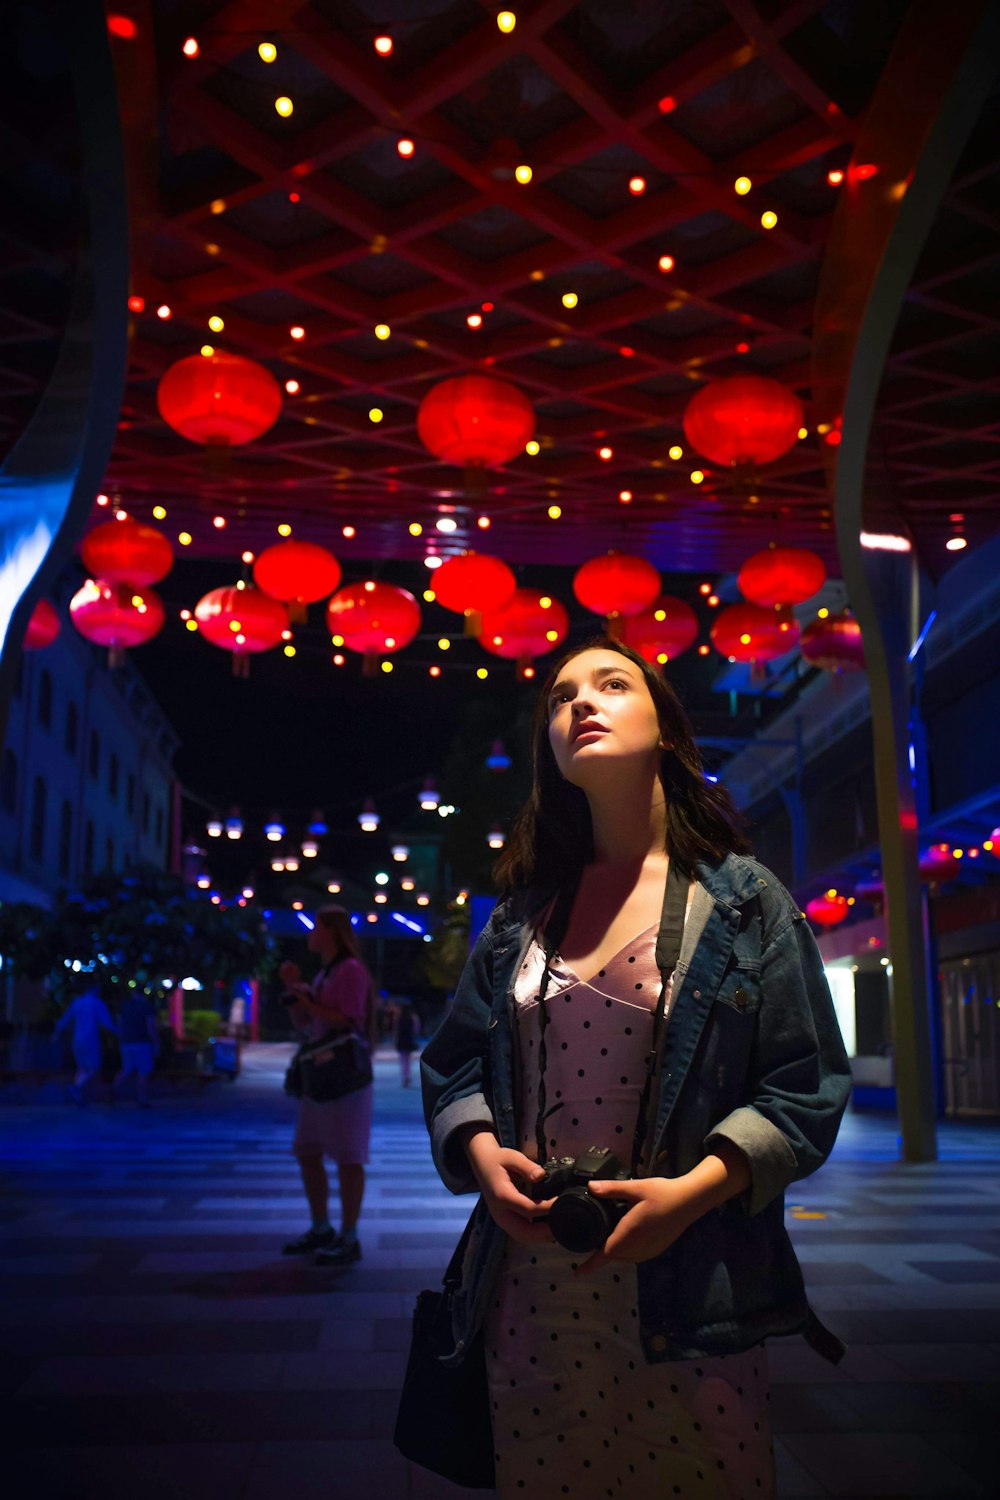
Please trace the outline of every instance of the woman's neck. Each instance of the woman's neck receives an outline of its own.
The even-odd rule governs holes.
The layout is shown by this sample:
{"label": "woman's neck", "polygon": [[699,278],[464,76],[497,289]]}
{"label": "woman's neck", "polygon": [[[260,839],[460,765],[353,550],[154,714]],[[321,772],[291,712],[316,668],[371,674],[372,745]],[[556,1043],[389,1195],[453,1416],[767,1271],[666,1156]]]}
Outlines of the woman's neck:
{"label": "woman's neck", "polygon": [[666,806],[662,784],[657,774],[651,782],[638,787],[632,782],[613,786],[604,785],[587,794],[592,819],[595,863],[612,866],[640,863],[652,856],[664,856],[666,841]]}

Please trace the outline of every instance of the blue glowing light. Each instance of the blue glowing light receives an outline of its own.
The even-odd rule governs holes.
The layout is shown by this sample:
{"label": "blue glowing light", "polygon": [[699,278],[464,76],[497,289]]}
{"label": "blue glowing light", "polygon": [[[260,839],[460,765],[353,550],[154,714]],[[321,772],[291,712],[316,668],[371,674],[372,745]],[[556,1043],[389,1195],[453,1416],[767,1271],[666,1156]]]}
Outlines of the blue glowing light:
{"label": "blue glowing light", "polygon": [[296,912],[296,916],[300,923],[310,931],[314,929],[315,925],[314,921],[302,912]]}

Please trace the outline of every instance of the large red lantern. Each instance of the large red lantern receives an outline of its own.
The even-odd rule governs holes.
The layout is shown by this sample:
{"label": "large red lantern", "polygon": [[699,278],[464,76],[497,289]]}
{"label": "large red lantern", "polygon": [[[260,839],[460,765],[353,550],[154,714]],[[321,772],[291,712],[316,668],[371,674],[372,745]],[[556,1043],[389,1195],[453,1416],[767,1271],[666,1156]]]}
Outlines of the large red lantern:
{"label": "large red lantern", "polygon": [[234,354],[217,352],[209,356],[193,355],[176,362],[162,375],[157,392],[157,402],[161,417],[179,434],[194,443],[218,447],[238,446],[257,439],[274,424],[281,410],[281,391],[277,382],[267,369],[255,361]]}
{"label": "large red lantern", "polygon": [[447,379],[432,387],[422,400],[417,415],[418,434],[425,447],[436,457],[445,462],[471,468],[488,468],[505,464],[521,453],[535,430],[535,414],[531,402],[515,385],[491,376],[472,374]]}
{"label": "large red lantern", "polygon": [[201,634],[213,645],[233,653],[233,671],[236,676],[248,676],[250,654],[266,651],[278,645],[289,626],[288,612],[284,604],[252,586],[222,586],[205,594],[195,607],[194,616]]}
{"label": "large red lantern", "polygon": [[155,528],[130,518],[123,521],[110,521],[97,526],[82,540],[81,553],[84,564],[92,575],[107,582],[122,582],[140,587],[157,582],[170,571],[174,560],[173,548],[167,538]]}
{"label": "large red lantern", "polygon": [[559,601],[534,589],[520,587],[501,608],[484,616],[480,643],[491,654],[507,659],[516,659],[521,671],[534,658],[552,650],[564,640],[568,632],[569,622],[567,611]]}
{"label": "large red lantern", "polygon": [[49,601],[41,598],[36,604],[29,620],[22,644],[24,650],[29,651],[45,649],[55,641],[60,633],[61,623],[58,614]]}
{"label": "large red lantern", "polygon": [[450,558],[434,573],[433,588],[436,600],[445,608],[466,616],[466,633],[479,636],[481,629],[482,615],[500,608],[514,593],[516,586],[515,575],[505,562],[495,557],[470,551]]}
{"label": "large red lantern", "polygon": [[806,908],[806,915],[811,922],[822,927],[832,927],[842,922],[849,913],[849,900],[834,890],[830,890],[808,902]]}
{"label": "large red lantern", "polygon": [[772,378],[754,375],[743,375],[712,381],[695,394],[687,406],[683,421],[685,434],[691,446],[707,459],[724,467],[767,464],[783,456],[794,444],[803,421],[803,407],[796,394]]}
{"label": "large red lantern", "polygon": [[653,603],[660,591],[661,581],[657,569],[644,558],[612,550],[583,564],[574,575],[573,590],[578,601],[587,609],[612,621],[638,614]]}
{"label": "large red lantern", "polygon": [[699,627],[695,613],[685,601],[669,595],[661,595],[651,607],[627,619],[622,629],[622,640],[651,664],[664,665],[686,651],[697,638]]}
{"label": "large red lantern", "polygon": [[779,619],[775,612],[750,604],[736,604],[728,607],[720,613],[710,631],[711,642],[721,654],[740,662],[763,662],[777,657],[792,649],[798,643],[799,629],[796,619]]}
{"label": "large red lantern", "polygon": [[81,635],[95,644],[109,647],[111,665],[120,664],[124,650],[143,644],[153,638],[162,628],[164,621],[164,608],[157,593],[149,587],[137,588],[130,583],[88,579],[70,601],[69,609],[72,622]]}
{"label": "large red lantern", "polygon": [[413,595],[403,588],[374,580],[345,585],[329,600],[326,611],[327,626],[333,635],[341,637],[346,647],[365,656],[365,671],[372,671],[375,657],[391,654],[404,648],[414,639],[420,629],[421,617],[419,606]]}
{"label": "large red lantern", "polygon": [[860,626],[851,614],[845,612],[815,619],[802,631],[799,643],[802,656],[810,665],[834,672],[848,672],[865,670],[864,648]]}
{"label": "large red lantern", "polygon": [[822,559],[812,551],[803,548],[771,546],[753,555],[744,562],[738,574],[738,585],[746,600],[763,607],[787,606],[804,602],[818,592],[826,581],[826,569]]}
{"label": "large red lantern", "polygon": [[307,605],[332,594],[339,584],[342,572],[339,562],[326,548],[314,543],[289,539],[269,547],[256,558],[253,568],[254,581],[264,593],[289,605],[291,619],[305,619]]}
{"label": "large red lantern", "polygon": [[919,875],[923,881],[934,884],[956,878],[959,872],[960,863],[947,843],[940,843],[930,847],[919,859]]}

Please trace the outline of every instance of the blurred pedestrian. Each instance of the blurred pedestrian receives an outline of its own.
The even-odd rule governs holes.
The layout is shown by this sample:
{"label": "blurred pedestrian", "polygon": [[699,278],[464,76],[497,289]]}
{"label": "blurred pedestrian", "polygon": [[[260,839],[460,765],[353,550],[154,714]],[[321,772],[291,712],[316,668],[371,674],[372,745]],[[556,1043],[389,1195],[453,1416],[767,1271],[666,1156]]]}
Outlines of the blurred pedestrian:
{"label": "blurred pedestrian", "polygon": [[106,1004],[94,988],[88,985],[70,1004],[56,1025],[55,1034],[61,1037],[67,1030],[72,1032],[72,1049],[76,1070],[74,1081],[69,1090],[69,1096],[78,1105],[84,1104],[86,1086],[102,1069],[102,1031],[117,1036],[117,1029]]}
{"label": "blurred pedestrian", "polygon": [[411,1001],[404,1001],[400,1009],[395,1028],[395,1046],[399,1056],[402,1087],[410,1088],[412,1055],[417,1047],[417,1029],[415,1013]]}
{"label": "blurred pedestrian", "polygon": [[[301,1237],[284,1245],[284,1254],[315,1254],[318,1264],[345,1266],[362,1258],[357,1231],[365,1184],[365,1165],[368,1161],[373,1095],[370,1085],[325,1103],[301,1096],[293,1149],[298,1162],[311,1217],[311,1226]],[[294,1024],[311,1042],[350,1029],[370,1044],[374,1025],[374,989],[371,975],[363,962],[348,912],[339,906],[320,908],[307,940],[308,949],[319,956],[322,966],[310,985],[303,982],[299,966],[288,961],[281,966],[280,977],[290,995],[296,996],[289,1010]],[[329,1220],[329,1190],[325,1158],[337,1163],[341,1216],[341,1232],[336,1232]]]}
{"label": "blurred pedestrian", "polygon": [[130,991],[118,1010],[118,1029],[121,1066],[112,1083],[112,1094],[128,1078],[134,1075],[136,1079],[136,1094],[139,1107],[149,1107],[148,1084],[159,1048],[159,1042],[153,1002],[138,990]]}

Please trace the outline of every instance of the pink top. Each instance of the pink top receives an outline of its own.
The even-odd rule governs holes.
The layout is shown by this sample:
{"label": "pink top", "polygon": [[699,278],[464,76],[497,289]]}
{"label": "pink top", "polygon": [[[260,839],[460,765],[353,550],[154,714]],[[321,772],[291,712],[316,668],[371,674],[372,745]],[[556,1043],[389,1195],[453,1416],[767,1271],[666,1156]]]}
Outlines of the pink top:
{"label": "pink top", "polygon": [[[310,986],[314,1003],[327,1010],[339,1012],[351,1020],[355,1031],[362,1035],[366,1032],[370,976],[363,963],[354,957],[349,957],[328,970],[321,968]],[[314,1040],[324,1035],[327,1029],[321,1017],[311,1015],[307,1030],[309,1037]]]}

